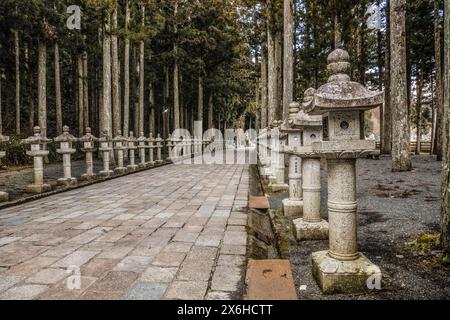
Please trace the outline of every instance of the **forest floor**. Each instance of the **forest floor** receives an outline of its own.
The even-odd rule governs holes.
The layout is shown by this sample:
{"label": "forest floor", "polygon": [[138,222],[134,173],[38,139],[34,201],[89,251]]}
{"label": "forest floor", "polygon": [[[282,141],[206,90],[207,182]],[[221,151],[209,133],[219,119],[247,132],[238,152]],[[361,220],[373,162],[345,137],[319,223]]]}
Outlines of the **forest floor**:
{"label": "forest floor", "polygon": [[[323,295],[313,279],[311,272],[311,252],[327,250],[329,241],[319,241],[303,242],[290,247],[290,259],[297,288],[301,288],[299,295],[300,299],[423,299],[450,299],[450,268],[443,267],[439,260],[439,252],[432,246],[439,232],[440,217],[441,163],[428,156],[418,156],[413,158],[414,172],[396,173],[391,172],[391,159],[383,156],[380,160],[360,159],[357,166],[358,206],[358,237],[359,251],[363,252],[371,261],[379,266],[383,273],[382,289],[359,295]],[[281,200],[287,196],[285,193],[272,194],[270,200],[272,208],[281,208]],[[322,216],[327,220],[327,193],[322,191]],[[322,170],[322,190],[327,190],[326,170]]]}

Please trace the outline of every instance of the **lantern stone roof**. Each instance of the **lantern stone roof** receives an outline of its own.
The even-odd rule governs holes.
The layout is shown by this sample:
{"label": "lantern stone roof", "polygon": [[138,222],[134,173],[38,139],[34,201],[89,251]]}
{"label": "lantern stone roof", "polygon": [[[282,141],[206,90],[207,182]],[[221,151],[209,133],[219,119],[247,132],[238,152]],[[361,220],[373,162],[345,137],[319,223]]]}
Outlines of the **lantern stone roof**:
{"label": "lantern stone roof", "polygon": [[42,144],[51,142],[52,140],[42,136],[41,133],[41,129],[39,126],[35,126],[33,129],[33,131],[34,135],[22,140],[23,143],[28,144]]}
{"label": "lantern stone roof", "polygon": [[315,91],[313,100],[306,104],[305,111],[314,115],[318,115],[330,111],[361,110],[367,110],[375,108],[382,105],[384,101],[384,95],[383,91],[372,91],[361,84],[351,80],[348,74],[350,69],[350,58],[347,51],[340,49],[335,49],[328,57],[328,64],[327,68],[330,74],[328,82]]}
{"label": "lantern stone roof", "polygon": [[93,135],[90,127],[86,128],[86,134],[79,139],[80,142],[89,142],[98,141],[98,139]]}
{"label": "lantern stone roof", "polygon": [[78,140],[78,139],[71,134],[70,134],[68,126],[63,126],[63,133],[54,139],[55,142],[74,142]]}
{"label": "lantern stone roof", "polygon": [[101,135],[99,139],[100,142],[110,142],[111,140],[111,138],[109,134],[108,130],[104,130],[101,134]]}

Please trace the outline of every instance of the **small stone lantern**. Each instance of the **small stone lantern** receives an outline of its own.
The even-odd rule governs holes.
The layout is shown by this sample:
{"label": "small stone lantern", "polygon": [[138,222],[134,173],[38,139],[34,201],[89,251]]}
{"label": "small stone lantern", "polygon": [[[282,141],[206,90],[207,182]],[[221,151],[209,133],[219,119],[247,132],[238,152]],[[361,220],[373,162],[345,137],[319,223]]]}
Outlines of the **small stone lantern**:
{"label": "small stone lantern", "polygon": [[[9,196],[8,193],[1,191],[0,192],[0,202],[5,202],[9,200]],[[8,142],[10,138],[7,136],[3,136],[1,133],[0,136],[0,143]],[[0,151],[0,159],[4,158],[6,156],[6,152],[4,151]]]}
{"label": "small stone lantern", "polygon": [[127,139],[123,136],[122,135],[121,130],[117,130],[117,136],[113,139],[114,147],[114,148],[117,152],[117,166],[114,171],[115,172],[121,174],[126,173],[127,169],[124,165],[124,153],[127,149],[127,147],[123,145],[127,142]]}
{"label": "small stone lantern", "polygon": [[285,134],[281,130],[282,121],[274,121],[274,127],[272,130],[272,166],[272,176],[268,178],[271,181],[270,186],[273,192],[278,192],[285,191],[289,190],[289,186],[285,182],[285,159],[284,155],[283,150],[285,143]]}
{"label": "small stone lantern", "polygon": [[95,145],[95,141],[99,140],[93,135],[90,127],[86,127],[86,134],[78,140],[83,143],[83,146],[81,150],[85,153],[86,165],[86,173],[82,175],[81,180],[90,180],[94,178],[93,161],[93,154],[96,150]]}
{"label": "small stone lantern", "polygon": [[322,140],[322,116],[310,116],[303,111],[313,100],[315,89],[308,89],[305,93],[303,107],[296,116],[295,120],[296,124],[302,127],[302,147],[296,148],[295,153],[301,157],[302,161],[302,179],[303,201],[303,217],[293,221],[296,238],[300,241],[305,240],[319,240],[328,239],[328,222],[322,219],[320,215],[321,177],[320,166],[320,156],[316,154],[312,151],[312,144]]}
{"label": "small stone lantern", "polygon": [[27,155],[32,156],[34,163],[34,183],[27,186],[26,188],[26,192],[31,193],[42,193],[47,192],[51,190],[51,186],[44,183],[44,173],[43,158],[49,154],[49,150],[42,150],[43,145],[51,142],[51,140],[45,137],[41,136],[41,128],[37,126],[33,128],[34,135],[28,138],[23,140],[24,143],[31,145],[31,150],[27,151]]}
{"label": "small stone lantern", "polygon": [[302,178],[302,161],[299,155],[293,152],[295,150],[302,146],[302,127],[294,121],[296,118],[299,111],[299,107],[298,103],[292,103],[289,107],[289,117],[286,124],[282,127],[282,131],[288,135],[287,145],[283,148],[285,153],[289,154],[289,198],[282,201],[284,215],[288,217],[300,217],[303,213],[303,201]]}
{"label": "small stone lantern", "polygon": [[163,163],[162,156],[163,139],[161,138],[160,134],[157,134],[157,138],[155,140],[156,144],[157,154],[156,163],[159,164]]}
{"label": "small stone lantern", "polygon": [[172,158],[172,147],[173,149],[172,137],[170,134],[169,137],[166,139],[166,143],[168,151],[168,160],[171,160]]}
{"label": "small stone lantern", "polygon": [[312,151],[327,159],[328,177],[329,250],[312,253],[313,275],[324,293],[344,293],[359,292],[368,290],[368,283],[381,282],[381,270],[357,250],[357,215],[356,182],[356,159],[376,152],[375,141],[364,140],[364,112],[382,105],[384,100],[383,92],[371,91],[360,84],[350,80],[349,73],[350,65],[348,52],[338,48],[328,56],[328,70],[331,75],[326,84],[322,86],[315,92],[313,100],[305,111],[313,115],[323,115],[323,141],[312,143]]}
{"label": "small stone lantern", "polygon": [[149,160],[148,165],[150,166],[154,166],[155,162],[154,159],[155,141],[154,136],[153,138],[153,133],[150,133],[150,135],[148,139],[147,140],[148,144],[147,148],[149,149]]}
{"label": "small stone lantern", "polygon": [[111,139],[108,130],[104,130],[99,140],[100,144],[100,146],[99,151],[102,152],[103,160],[103,169],[104,170],[100,171],[100,175],[107,176],[111,175],[113,172],[110,168],[110,153],[114,150],[110,147]]}
{"label": "small stone lantern", "polygon": [[134,136],[134,132],[132,131],[130,131],[129,136],[127,139],[128,144],[129,156],[129,160],[130,162],[128,166],[126,167],[130,170],[136,170],[138,166],[136,165],[135,160],[135,152],[137,149],[136,144],[137,140]]}
{"label": "small stone lantern", "polygon": [[58,180],[58,184],[63,186],[67,186],[76,184],[77,180],[76,178],[72,177],[71,172],[71,155],[77,151],[72,148],[72,144],[78,140],[77,138],[70,134],[68,126],[63,126],[63,133],[59,136],[53,140],[60,143],[60,148],[56,150],[58,154],[62,154],[63,160],[63,167],[64,177],[59,179]]}
{"label": "small stone lantern", "polygon": [[145,168],[146,166],[146,151],[147,147],[146,145],[147,139],[144,135],[144,132],[142,132],[141,131],[140,136],[137,140],[138,144],[137,148],[138,148],[140,156],[140,160],[139,167],[141,168]]}

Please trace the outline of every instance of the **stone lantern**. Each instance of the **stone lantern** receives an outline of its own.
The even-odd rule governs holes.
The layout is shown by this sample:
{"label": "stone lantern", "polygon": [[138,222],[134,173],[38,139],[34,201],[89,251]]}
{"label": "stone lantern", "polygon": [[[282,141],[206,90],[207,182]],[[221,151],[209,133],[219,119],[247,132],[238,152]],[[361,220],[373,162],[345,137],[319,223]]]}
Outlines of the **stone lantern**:
{"label": "stone lantern", "polygon": [[312,144],[322,140],[322,116],[314,116],[306,114],[303,110],[313,101],[315,89],[308,89],[305,93],[302,108],[297,115],[295,119],[295,123],[302,128],[302,146],[295,149],[295,154],[300,156],[302,160],[302,180],[303,202],[303,217],[293,221],[294,230],[297,240],[315,240],[328,239],[328,222],[322,219],[320,215],[321,187],[320,156],[312,151]]}
{"label": "stone lantern", "polygon": [[360,84],[351,81],[348,74],[350,67],[348,52],[338,48],[328,56],[328,70],[331,76],[326,84],[322,86],[315,92],[313,100],[305,111],[313,115],[323,115],[323,141],[312,143],[312,151],[327,159],[328,177],[329,250],[312,253],[313,275],[324,293],[332,293],[339,292],[348,293],[368,290],[368,285],[381,280],[381,270],[357,250],[357,215],[356,182],[356,162],[357,158],[375,153],[375,141],[364,140],[364,112],[383,105],[383,92],[371,91]]}
{"label": "stone lantern", "polygon": [[292,152],[302,146],[302,129],[294,120],[299,111],[299,106],[296,102],[289,105],[289,117],[286,124],[282,127],[282,131],[287,134],[287,144],[284,148],[285,153],[289,154],[289,198],[282,201],[284,216],[293,217],[301,216],[303,213],[303,202],[302,179],[302,164],[300,156]]}
{"label": "stone lantern", "polygon": [[[9,200],[9,196],[8,193],[0,191],[0,202],[5,202]],[[8,142],[9,141],[9,137],[7,136],[3,136],[1,133],[0,135],[0,143]],[[4,158],[6,156],[6,152],[4,151],[0,151],[0,159]]]}
{"label": "stone lantern", "polygon": [[70,134],[68,126],[63,126],[63,133],[59,136],[53,140],[60,143],[60,148],[56,150],[58,154],[62,154],[63,160],[63,167],[64,177],[57,180],[59,185],[67,186],[71,185],[76,184],[77,180],[76,178],[72,177],[71,172],[71,155],[77,151],[72,148],[72,144],[78,140],[77,138]]}
{"label": "stone lantern", "polygon": [[102,152],[103,160],[103,169],[104,170],[100,171],[100,175],[107,176],[111,175],[113,172],[110,168],[110,153],[114,150],[110,147],[111,139],[108,130],[104,130],[106,131],[103,131],[99,140],[100,144],[100,146],[99,151]]}
{"label": "stone lantern", "polygon": [[285,182],[285,161],[283,150],[285,143],[285,134],[280,130],[282,125],[282,121],[274,121],[274,127],[272,130],[272,172],[273,176],[268,178],[271,182],[270,186],[271,186],[273,192],[285,191],[289,190],[289,186]]}
{"label": "stone lantern", "polygon": [[137,148],[138,148],[140,156],[140,160],[139,167],[144,168],[146,167],[146,153],[147,145],[146,147],[147,138],[144,136],[144,132],[140,132],[140,136],[137,140],[138,144]]}
{"label": "stone lantern", "polygon": [[157,138],[155,140],[156,145],[157,153],[156,163],[159,164],[163,163],[162,156],[163,139],[161,138],[160,134],[157,134]]}
{"label": "stone lantern", "polygon": [[148,139],[147,138],[148,144],[147,148],[149,149],[149,160],[148,165],[153,166],[154,166],[155,163],[154,159],[155,141],[154,136],[153,138],[153,133],[150,133],[150,135]]}
{"label": "stone lantern", "polygon": [[32,156],[34,163],[34,183],[27,186],[26,188],[26,192],[31,193],[40,193],[47,192],[51,190],[51,186],[49,184],[45,184],[43,177],[44,175],[43,158],[49,154],[49,150],[43,150],[42,147],[45,144],[51,142],[51,140],[45,137],[41,136],[41,128],[37,126],[33,128],[34,135],[28,138],[23,140],[24,143],[31,145],[31,150],[27,151],[27,155]]}
{"label": "stone lantern", "polygon": [[117,130],[117,136],[113,139],[114,147],[114,148],[117,152],[117,166],[114,171],[117,173],[121,174],[126,172],[128,170],[127,169],[124,165],[124,153],[127,149],[127,147],[123,144],[127,142],[127,139],[123,136],[122,135],[121,130]]}
{"label": "stone lantern", "polygon": [[134,136],[134,132],[130,130],[129,137],[127,138],[129,154],[129,158],[130,164],[126,167],[131,170],[136,170],[138,166],[136,165],[135,160],[135,152],[137,149],[137,148],[136,144],[137,140]]}
{"label": "stone lantern", "polygon": [[172,151],[173,145],[172,141],[172,137],[169,133],[169,137],[166,139],[166,143],[168,151],[168,160],[171,160],[172,158]]}
{"label": "stone lantern", "polygon": [[81,179],[84,180],[89,180],[93,178],[94,177],[93,162],[93,154],[96,150],[95,145],[95,141],[99,141],[98,140],[91,132],[92,132],[90,127],[86,127],[86,134],[78,140],[83,143],[82,151],[85,152],[86,166],[86,173],[82,175]]}

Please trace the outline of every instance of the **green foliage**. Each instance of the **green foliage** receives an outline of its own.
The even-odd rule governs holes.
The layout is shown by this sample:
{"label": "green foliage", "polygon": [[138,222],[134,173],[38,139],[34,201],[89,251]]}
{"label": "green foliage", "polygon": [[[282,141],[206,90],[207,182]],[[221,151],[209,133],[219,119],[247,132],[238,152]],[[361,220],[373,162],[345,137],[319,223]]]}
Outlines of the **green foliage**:
{"label": "green foliage", "polygon": [[26,165],[31,163],[31,158],[25,154],[29,147],[29,146],[22,143],[20,137],[14,136],[10,136],[10,141],[1,143],[1,150],[6,151],[6,157],[2,160],[4,164],[9,165],[15,166]]}

